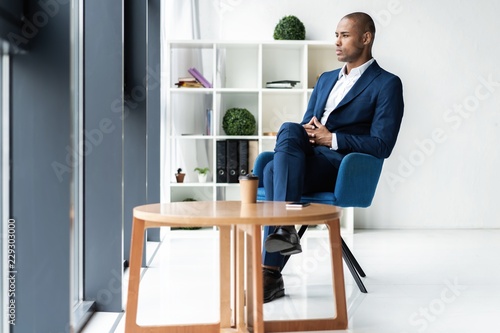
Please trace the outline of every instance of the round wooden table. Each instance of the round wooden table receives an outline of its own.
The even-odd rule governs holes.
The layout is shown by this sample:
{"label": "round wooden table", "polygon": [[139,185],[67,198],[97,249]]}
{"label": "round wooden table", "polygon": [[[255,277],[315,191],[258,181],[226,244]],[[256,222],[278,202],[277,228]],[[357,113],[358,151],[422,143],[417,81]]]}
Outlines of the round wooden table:
{"label": "round wooden table", "polygon": [[[340,233],[340,224],[341,208],[329,205],[316,204],[300,209],[287,209],[284,202],[260,202],[253,204],[243,204],[238,201],[220,201],[195,202],[194,201],[144,205],[134,208],[133,215],[128,295],[125,333],[193,333],[246,332],[250,325],[255,333],[272,332],[303,331],[345,329],[347,325],[347,314],[343,272],[342,251]],[[138,326],[137,321],[138,296],[145,230],[163,226],[177,227],[210,226],[218,226],[220,231],[220,283],[221,317],[219,323],[167,326]],[[263,295],[261,263],[262,259],[261,246],[261,227],[265,225],[295,225],[297,224],[327,224],[329,232],[332,264],[332,282],[336,306],[336,317],[323,319],[272,321],[265,321],[263,317]],[[227,287],[231,278],[231,229],[235,240],[235,272],[236,304],[235,319],[231,315],[230,288]],[[246,253],[248,265],[244,264],[245,256],[244,237],[248,237]],[[244,277],[247,273],[247,295],[245,303]]]}

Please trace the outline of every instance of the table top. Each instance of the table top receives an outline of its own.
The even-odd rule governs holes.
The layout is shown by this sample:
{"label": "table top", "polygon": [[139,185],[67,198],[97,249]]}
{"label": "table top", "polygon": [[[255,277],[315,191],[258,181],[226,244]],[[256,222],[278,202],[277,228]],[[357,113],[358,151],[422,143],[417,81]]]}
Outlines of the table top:
{"label": "table top", "polygon": [[203,226],[245,224],[278,225],[285,225],[306,224],[306,222],[316,222],[312,224],[321,224],[327,221],[340,218],[341,214],[341,208],[335,206],[323,204],[311,204],[310,206],[299,209],[286,209],[286,202],[259,202],[252,204],[243,204],[239,201],[187,201],[185,202],[178,202],[158,204],[152,204],[135,207],[133,211],[134,217],[148,222],[165,223],[179,225],[190,225]]}

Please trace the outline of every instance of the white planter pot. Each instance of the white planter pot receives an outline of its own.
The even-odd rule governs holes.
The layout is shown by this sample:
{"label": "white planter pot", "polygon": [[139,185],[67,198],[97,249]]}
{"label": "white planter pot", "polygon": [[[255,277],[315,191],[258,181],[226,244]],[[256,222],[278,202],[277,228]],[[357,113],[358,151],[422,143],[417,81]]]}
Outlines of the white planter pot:
{"label": "white planter pot", "polygon": [[200,183],[206,183],[207,179],[207,174],[198,174],[198,179]]}

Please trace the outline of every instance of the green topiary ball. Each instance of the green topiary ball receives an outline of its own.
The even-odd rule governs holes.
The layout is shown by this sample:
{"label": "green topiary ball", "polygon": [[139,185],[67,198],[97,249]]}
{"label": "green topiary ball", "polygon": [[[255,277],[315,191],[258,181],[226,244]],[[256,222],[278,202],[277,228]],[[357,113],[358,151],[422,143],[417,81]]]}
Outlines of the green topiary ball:
{"label": "green topiary ball", "polygon": [[305,27],[303,23],[296,17],[292,15],[286,16],[281,19],[276,26],[274,32],[274,40],[305,40]]}
{"label": "green topiary ball", "polygon": [[254,135],[256,127],[256,122],[255,118],[247,109],[241,108],[229,108],[226,112],[223,118],[222,126],[224,131],[228,135]]}

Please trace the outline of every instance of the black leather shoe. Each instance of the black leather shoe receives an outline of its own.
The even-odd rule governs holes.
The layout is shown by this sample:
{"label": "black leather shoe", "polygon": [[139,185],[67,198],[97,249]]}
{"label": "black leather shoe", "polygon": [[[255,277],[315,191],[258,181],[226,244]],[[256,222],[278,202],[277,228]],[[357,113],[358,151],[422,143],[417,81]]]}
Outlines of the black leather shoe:
{"label": "black leather shoe", "polygon": [[263,268],[263,290],[264,294],[263,301],[265,303],[270,302],[277,298],[283,297],[285,295],[284,288],[284,284],[282,276],[279,271],[265,268]]}
{"label": "black leather shoe", "polygon": [[275,229],[274,233],[268,236],[265,241],[265,247],[266,251],[271,253],[275,252],[279,252],[283,255],[290,255],[295,254],[303,252],[302,251],[300,243],[300,239],[294,226],[280,226]]}

